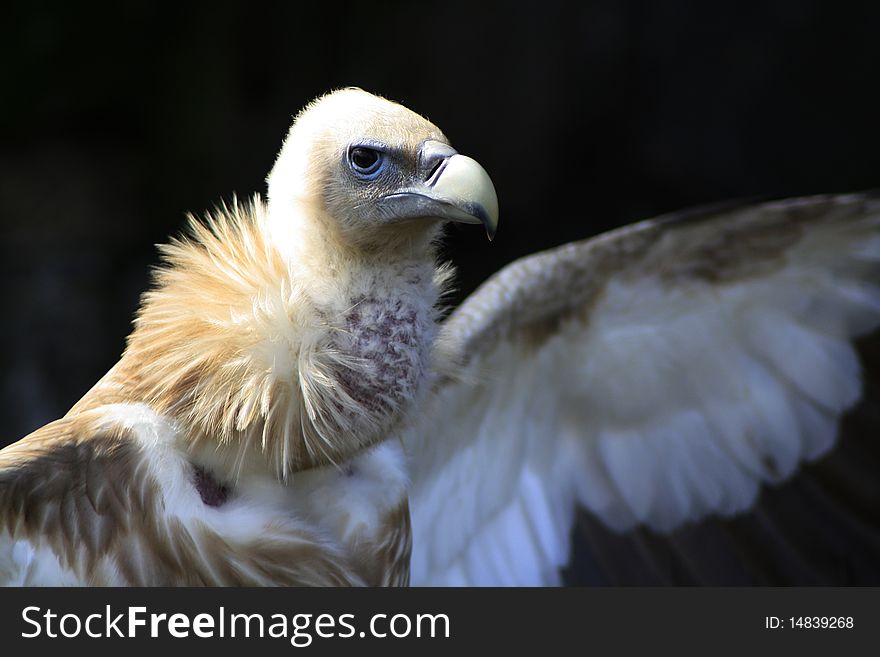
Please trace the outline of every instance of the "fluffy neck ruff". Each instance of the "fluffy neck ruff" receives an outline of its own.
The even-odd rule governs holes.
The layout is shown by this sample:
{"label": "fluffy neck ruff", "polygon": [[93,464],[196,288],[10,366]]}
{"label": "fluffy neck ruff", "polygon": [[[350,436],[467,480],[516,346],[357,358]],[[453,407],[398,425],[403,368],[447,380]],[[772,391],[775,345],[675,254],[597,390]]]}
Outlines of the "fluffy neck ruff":
{"label": "fluffy neck ruff", "polygon": [[[294,472],[322,465],[339,464],[385,437],[421,392],[429,367],[427,361],[436,328],[436,300],[451,271],[435,265],[432,237],[396,241],[382,251],[347,248],[322,231],[302,235],[296,248],[276,249],[277,231],[272,231],[265,206],[258,197],[250,204],[224,207],[203,223],[190,219],[190,236],[161,247],[164,264],[156,273],[154,289],[145,295],[123,358],[110,374],[108,383],[173,418],[181,425],[181,436],[194,458],[228,482],[247,472],[267,473],[286,481]],[[386,322],[397,317],[391,329],[378,328],[376,317]],[[370,326],[361,326],[367,306],[373,318]]]}

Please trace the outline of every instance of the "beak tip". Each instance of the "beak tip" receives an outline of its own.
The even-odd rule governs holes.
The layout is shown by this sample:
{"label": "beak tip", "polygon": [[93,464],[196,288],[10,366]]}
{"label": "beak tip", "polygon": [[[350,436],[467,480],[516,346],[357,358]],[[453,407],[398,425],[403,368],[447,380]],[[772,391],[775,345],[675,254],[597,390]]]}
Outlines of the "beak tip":
{"label": "beak tip", "polygon": [[484,226],[489,242],[493,241],[497,231],[498,223],[498,219],[497,200],[493,197],[493,202],[490,208],[486,208],[481,205],[472,206],[471,211],[472,215],[479,219],[480,223]]}

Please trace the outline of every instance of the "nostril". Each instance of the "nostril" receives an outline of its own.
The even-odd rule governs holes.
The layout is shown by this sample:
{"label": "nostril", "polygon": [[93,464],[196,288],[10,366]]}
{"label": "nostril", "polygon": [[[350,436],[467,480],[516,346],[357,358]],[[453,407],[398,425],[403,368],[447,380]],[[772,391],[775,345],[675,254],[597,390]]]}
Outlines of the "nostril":
{"label": "nostril", "polygon": [[419,150],[419,162],[418,164],[420,171],[424,172],[424,180],[426,184],[430,186],[435,184],[450,158],[456,154],[455,149],[445,143],[433,140],[427,140],[420,145]]}
{"label": "nostril", "polygon": [[440,171],[443,167],[447,161],[447,158],[441,158],[432,166],[428,173],[426,177],[426,181],[429,185],[433,184],[434,178],[438,176]]}

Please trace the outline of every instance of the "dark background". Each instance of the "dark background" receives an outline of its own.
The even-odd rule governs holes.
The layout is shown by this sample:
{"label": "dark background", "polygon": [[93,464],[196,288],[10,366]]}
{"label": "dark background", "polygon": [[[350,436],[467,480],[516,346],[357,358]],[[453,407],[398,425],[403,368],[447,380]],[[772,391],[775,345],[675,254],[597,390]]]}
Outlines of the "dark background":
{"label": "dark background", "polygon": [[507,262],[524,254],[667,211],[726,199],[852,191],[876,187],[880,170],[880,3],[793,1],[736,2],[587,0],[583,2],[487,3],[467,2],[245,3],[112,3],[14,2],[5,4],[0,29],[0,277],[2,281],[0,446],[63,414],[118,358],[156,255],[155,245],[182,228],[185,212],[201,213],[223,199],[260,192],[293,114],[312,98],[337,86],[357,85],[403,103],[439,124],[459,150],[478,159],[494,178],[501,205],[501,229],[491,245],[476,227],[452,227],[446,254],[460,266],[460,296]]}
{"label": "dark background", "polygon": [[781,196],[862,189],[877,186],[880,169],[880,37],[880,3],[816,3],[803,0],[736,2],[590,0],[576,3],[386,2],[326,3],[93,3],[88,11],[66,2],[7,2],[0,32],[0,227],[2,238],[2,281],[0,445],[60,415],[117,360],[159,243],[182,228],[185,212],[201,213],[221,200],[264,191],[264,182],[293,114],[313,97],[338,86],[357,85],[399,101],[434,120],[460,150],[477,158],[492,175],[499,194],[502,219],[497,239],[490,246],[476,228],[453,227],[447,253],[460,266],[462,294],[514,257],[646,217],[700,203],[760,195]]}

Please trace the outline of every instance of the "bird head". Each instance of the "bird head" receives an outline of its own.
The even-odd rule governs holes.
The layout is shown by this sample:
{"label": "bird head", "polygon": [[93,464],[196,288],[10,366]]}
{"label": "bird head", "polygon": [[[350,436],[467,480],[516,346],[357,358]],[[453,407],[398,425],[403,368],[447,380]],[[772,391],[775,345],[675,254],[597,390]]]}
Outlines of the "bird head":
{"label": "bird head", "polygon": [[498,202],[489,174],[475,160],[457,153],[437,126],[403,106],[353,87],[327,94],[310,104],[296,117],[269,177],[269,214],[275,234],[281,241],[302,240],[304,229],[315,228],[332,233],[345,243],[362,247],[393,243],[402,237],[410,241],[417,236],[433,237],[439,225],[447,221],[482,224],[491,240],[498,223]]}

